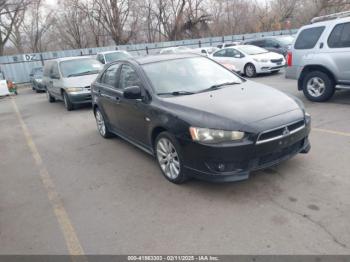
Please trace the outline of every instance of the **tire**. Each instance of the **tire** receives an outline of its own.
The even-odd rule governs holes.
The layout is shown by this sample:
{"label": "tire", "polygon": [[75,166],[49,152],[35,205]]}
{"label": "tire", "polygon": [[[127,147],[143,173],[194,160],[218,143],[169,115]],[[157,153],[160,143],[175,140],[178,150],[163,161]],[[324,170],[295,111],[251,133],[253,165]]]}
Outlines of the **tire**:
{"label": "tire", "polygon": [[50,94],[48,90],[47,89],[46,93],[49,103],[54,103],[56,101],[55,97],[54,97]]}
{"label": "tire", "polygon": [[63,92],[63,99],[64,105],[67,110],[68,111],[72,111],[74,108],[74,106],[70,100],[69,97],[66,92]]}
{"label": "tire", "polygon": [[245,76],[249,78],[253,78],[256,77],[256,70],[255,66],[251,63],[248,63],[244,68],[244,72]]}
{"label": "tire", "polygon": [[103,115],[99,109],[97,107],[94,112],[95,117],[98,130],[99,134],[104,138],[109,138],[113,137],[113,135],[109,130],[107,125],[106,124],[105,119]]}
{"label": "tire", "polygon": [[329,75],[323,72],[319,71],[309,72],[304,78],[303,81],[303,92],[306,98],[311,101],[314,102],[323,102],[327,101],[334,95],[335,89],[335,85],[333,81]]}
{"label": "tire", "polygon": [[154,147],[155,151],[156,159],[162,173],[167,180],[175,184],[181,184],[187,181],[189,179],[185,173],[183,163],[183,159],[180,146],[175,137],[171,133],[167,132],[162,132],[156,138]]}

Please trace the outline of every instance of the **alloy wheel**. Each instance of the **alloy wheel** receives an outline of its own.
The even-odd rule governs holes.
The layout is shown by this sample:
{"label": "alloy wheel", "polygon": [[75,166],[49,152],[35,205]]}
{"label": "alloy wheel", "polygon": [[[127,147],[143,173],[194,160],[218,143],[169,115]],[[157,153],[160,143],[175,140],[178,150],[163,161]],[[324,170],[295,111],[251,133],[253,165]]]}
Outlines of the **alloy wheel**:
{"label": "alloy wheel", "polygon": [[307,83],[307,90],[309,94],[313,97],[318,97],[322,96],[326,89],[326,85],[324,81],[324,80],[319,77],[314,77],[310,79],[309,79]]}
{"label": "alloy wheel", "polygon": [[96,112],[95,118],[96,116],[96,121],[99,132],[102,136],[105,136],[106,134],[106,128],[105,124],[104,119],[100,111],[98,109]]}
{"label": "alloy wheel", "polygon": [[173,180],[177,179],[179,175],[181,170],[180,163],[180,159],[175,147],[169,139],[165,138],[161,138],[158,142],[156,147],[157,153],[157,159],[161,168],[164,173],[169,179]]}
{"label": "alloy wheel", "polygon": [[246,75],[249,77],[253,77],[255,74],[255,69],[253,65],[248,65],[246,68]]}

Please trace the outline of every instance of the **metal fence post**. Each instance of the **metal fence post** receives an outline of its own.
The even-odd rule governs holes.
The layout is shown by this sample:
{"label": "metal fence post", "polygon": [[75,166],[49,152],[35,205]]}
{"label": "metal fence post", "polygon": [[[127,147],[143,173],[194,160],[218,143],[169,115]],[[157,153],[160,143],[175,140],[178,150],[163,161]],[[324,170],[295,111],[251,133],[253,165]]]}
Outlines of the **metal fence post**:
{"label": "metal fence post", "polygon": [[200,49],[202,45],[201,44],[201,40],[199,40],[199,44],[198,42],[199,47]]}
{"label": "metal fence post", "polygon": [[44,61],[42,53],[40,54],[40,58],[42,65],[43,67],[44,65]]}
{"label": "metal fence post", "polygon": [[147,45],[146,47],[146,52],[147,56],[149,54],[149,50]]}

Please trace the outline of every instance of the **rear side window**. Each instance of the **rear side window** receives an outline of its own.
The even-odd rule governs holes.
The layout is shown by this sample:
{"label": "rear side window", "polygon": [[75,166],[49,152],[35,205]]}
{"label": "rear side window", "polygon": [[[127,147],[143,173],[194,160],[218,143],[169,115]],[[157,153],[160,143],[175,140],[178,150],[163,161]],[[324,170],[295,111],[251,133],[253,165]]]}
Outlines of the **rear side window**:
{"label": "rear side window", "polygon": [[311,49],[315,47],[322,34],[325,29],[325,27],[323,26],[321,27],[317,27],[305,29],[300,33],[296,41],[295,45],[295,49]]}
{"label": "rear side window", "polygon": [[350,47],[350,23],[344,23],[342,24],[338,24],[333,30],[328,40],[328,46],[331,48],[339,48]]}

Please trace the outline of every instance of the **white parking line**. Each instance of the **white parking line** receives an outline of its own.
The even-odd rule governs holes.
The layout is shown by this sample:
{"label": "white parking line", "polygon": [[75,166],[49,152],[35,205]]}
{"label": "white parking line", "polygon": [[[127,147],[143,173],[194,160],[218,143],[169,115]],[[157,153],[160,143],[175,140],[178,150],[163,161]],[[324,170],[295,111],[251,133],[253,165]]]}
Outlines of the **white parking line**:
{"label": "white parking line", "polygon": [[350,133],[337,131],[333,130],[324,129],[316,128],[312,128],[312,131],[320,132],[325,133],[341,136],[350,137]]}

